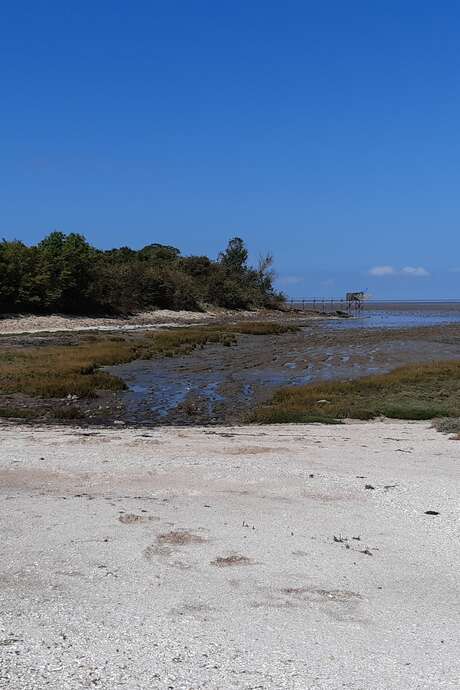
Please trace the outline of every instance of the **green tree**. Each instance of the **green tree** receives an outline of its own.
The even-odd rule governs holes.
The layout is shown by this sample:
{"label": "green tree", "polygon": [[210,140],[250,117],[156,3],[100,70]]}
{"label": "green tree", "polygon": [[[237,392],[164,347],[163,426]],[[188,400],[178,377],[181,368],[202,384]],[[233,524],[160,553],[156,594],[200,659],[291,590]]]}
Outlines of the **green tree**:
{"label": "green tree", "polygon": [[177,261],[177,260],[180,255],[180,251],[176,248],[171,246],[153,243],[155,244],[148,245],[142,248],[138,253],[139,258],[142,260],[148,261],[153,264],[158,265],[170,265]]}
{"label": "green tree", "polygon": [[73,312],[79,312],[87,310],[95,300],[93,288],[93,279],[98,251],[91,247],[82,235],[73,233],[66,235],[57,231],[51,233],[37,245],[38,259],[37,283],[41,294],[41,299],[43,306],[49,309],[56,309]]}
{"label": "green tree", "polygon": [[273,290],[272,256],[268,255],[260,260],[256,268],[248,266],[248,253],[242,238],[231,238],[227,247],[214,261],[205,256],[182,257],[179,250],[172,246],[154,243],[136,251],[126,246],[102,252],[91,246],[81,234],[54,231],[47,236],[37,245],[29,247],[18,241],[0,243],[0,311],[5,312],[28,310],[35,312],[57,310],[65,312],[130,312],[150,308],[195,309],[206,303],[236,309],[244,309],[256,306],[275,306],[282,297]]}
{"label": "green tree", "polygon": [[244,273],[247,267],[248,252],[242,239],[238,237],[234,237],[229,241],[226,249],[220,253],[218,259],[221,265],[228,273],[236,275]]}
{"label": "green tree", "polygon": [[35,286],[35,251],[19,241],[8,242],[4,239],[0,244],[0,309],[4,312],[13,312],[19,309],[27,309],[39,306]]}

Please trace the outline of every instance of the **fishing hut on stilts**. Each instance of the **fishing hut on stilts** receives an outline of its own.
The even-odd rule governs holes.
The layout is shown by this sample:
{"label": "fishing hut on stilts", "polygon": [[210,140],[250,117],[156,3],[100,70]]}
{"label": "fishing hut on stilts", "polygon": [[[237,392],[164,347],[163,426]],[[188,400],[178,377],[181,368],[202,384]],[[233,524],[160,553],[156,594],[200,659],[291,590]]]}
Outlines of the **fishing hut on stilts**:
{"label": "fishing hut on stilts", "polygon": [[346,293],[347,312],[351,315],[351,314],[356,315],[362,312],[365,298],[365,293],[362,291],[358,291],[356,292],[350,292]]}

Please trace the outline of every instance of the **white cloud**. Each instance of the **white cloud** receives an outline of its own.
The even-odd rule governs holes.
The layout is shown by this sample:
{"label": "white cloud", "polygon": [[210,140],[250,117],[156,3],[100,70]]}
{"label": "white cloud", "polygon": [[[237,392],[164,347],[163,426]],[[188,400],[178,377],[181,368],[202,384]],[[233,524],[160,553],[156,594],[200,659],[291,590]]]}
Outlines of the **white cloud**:
{"label": "white cloud", "polygon": [[369,275],[374,276],[380,276],[393,275],[396,273],[395,269],[391,266],[387,265],[384,265],[380,266],[376,266],[372,268],[368,271]]}
{"label": "white cloud", "polygon": [[407,266],[402,269],[401,274],[416,277],[426,277],[430,275],[430,274],[425,268],[421,267],[415,267]]}
{"label": "white cloud", "polygon": [[417,267],[407,266],[401,269],[397,269],[389,265],[382,265],[380,266],[375,266],[368,271],[368,274],[375,277],[392,276],[421,277],[428,277],[430,274],[424,267]]}
{"label": "white cloud", "polygon": [[304,277],[300,276],[292,275],[285,276],[279,277],[277,282],[284,285],[295,285],[304,282]]}

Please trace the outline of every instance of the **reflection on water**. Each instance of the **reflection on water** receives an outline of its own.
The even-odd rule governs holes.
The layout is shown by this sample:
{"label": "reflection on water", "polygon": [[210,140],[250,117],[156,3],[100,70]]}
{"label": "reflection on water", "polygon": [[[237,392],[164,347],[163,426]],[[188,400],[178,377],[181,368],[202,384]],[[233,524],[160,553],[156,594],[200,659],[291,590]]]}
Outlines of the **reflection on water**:
{"label": "reflection on water", "polygon": [[201,387],[196,388],[196,393],[207,399],[207,407],[208,413],[210,416],[213,412],[215,403],[224,401],[225,397],[218,392],[219,382],[213,382]]}

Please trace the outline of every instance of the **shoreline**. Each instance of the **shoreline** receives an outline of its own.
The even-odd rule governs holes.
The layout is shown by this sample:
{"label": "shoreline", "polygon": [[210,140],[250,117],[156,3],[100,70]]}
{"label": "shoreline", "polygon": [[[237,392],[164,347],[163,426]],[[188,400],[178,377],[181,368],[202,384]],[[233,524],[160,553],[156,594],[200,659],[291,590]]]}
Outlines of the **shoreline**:
{"label": "shoreline", "polygon": [[13,315],[0,318],[0,335],[25,335],[37,333],[65,333],[93,331],[108,332],[124,332],[166,328],[193,325],[208,325],[212,323],[219,324],[234,320],[262,320],[267,321],[276,320],[317,320],[339,318],[334,315],[326,315],[319,312],[298,312],[291,310],[282,311],[272,310],[236,311],[220,309],[200,312],[161,310],[140,313],[125,317],[93,317],[56,314],[46,315]]}

